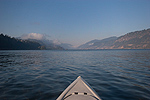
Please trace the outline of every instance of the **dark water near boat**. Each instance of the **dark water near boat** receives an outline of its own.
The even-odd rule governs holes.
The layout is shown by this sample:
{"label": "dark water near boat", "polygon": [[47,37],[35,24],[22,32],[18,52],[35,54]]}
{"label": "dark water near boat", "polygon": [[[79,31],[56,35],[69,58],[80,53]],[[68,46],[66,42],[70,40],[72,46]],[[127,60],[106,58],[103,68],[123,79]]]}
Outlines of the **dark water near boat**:
{"label": "dark water near boat", "polygon": [[55,100],[68,85],[73,81],[80,75],[91,85],[100,96],[104,100],[146,100],[150,99],[150,50],[106,50],[84,51],[32,51],[0,51],[0,100]]}

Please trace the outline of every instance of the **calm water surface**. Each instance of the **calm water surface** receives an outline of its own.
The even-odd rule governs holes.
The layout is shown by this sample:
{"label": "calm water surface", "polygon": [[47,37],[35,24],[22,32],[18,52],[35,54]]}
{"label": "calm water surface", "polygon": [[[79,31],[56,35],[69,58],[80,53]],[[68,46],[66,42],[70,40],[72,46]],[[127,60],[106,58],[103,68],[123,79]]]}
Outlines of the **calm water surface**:
{"label": "calm water surface", "polygon": [[80,75],[91,85],[100,96],[104,100],[150,100],[150,50],[108,50],[86,51],[31,51],[27,51],[0,51],[0,100],[55,100],[68,85],[73,81]]}

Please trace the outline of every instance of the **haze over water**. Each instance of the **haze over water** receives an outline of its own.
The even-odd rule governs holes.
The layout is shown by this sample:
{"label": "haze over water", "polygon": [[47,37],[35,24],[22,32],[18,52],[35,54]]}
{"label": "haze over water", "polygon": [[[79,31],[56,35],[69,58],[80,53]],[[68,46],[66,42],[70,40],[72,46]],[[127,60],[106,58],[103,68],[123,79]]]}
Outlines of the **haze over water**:
{"label": "haze over water", "polygon": [[16,50],[17,51],[0,51],[0,100],[55,100],[67,86],[79,76],[79,75],[83,77],[95,90],[103,100],[146,100],[150,99],[150,50],[104,50],[72,51],[52,51],[46,50],[38,51],[28,51],[24,50],[20,51]]}

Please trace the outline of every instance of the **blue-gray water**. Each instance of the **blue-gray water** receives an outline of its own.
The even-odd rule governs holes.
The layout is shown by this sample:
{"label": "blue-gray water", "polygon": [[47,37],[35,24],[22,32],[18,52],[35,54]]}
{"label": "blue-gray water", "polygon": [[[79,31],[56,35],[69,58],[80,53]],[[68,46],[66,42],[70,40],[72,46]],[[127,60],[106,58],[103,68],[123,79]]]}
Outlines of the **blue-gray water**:
{"label": "blue-gray water", "polygon": [[95,90],[103,100],[146,100],[150,99],[150,50],[112,50],[78,51],[51,51],[47,50],[39,51],[19,51],[0,51],[0,100],[55,100],[67,86],[79,76],[79,75],[83,77]]}

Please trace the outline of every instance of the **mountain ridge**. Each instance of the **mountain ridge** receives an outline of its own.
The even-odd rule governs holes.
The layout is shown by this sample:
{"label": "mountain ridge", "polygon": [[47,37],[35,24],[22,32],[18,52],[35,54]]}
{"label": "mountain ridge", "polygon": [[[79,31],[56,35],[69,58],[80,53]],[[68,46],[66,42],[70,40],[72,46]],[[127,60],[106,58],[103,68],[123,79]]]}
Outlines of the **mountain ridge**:
{"label": "mountain ridge", "polygon": [[[79,46],[78,49],[150,49],[150,28],[148,29],[144,30],[146,29],[140,31],[130,32],[126,34],[119,37],[111,37],[100,40],[98,40],[95,42],[93,42],[94,40],[88,42],[84,44]],[[90,43],[92,42],[92,44],[90,45],[87,44]]]}
{"label": "mountain ridge", "polygon": [[46,43],[46,39],[45,42],[39,40],[33,39],[27,39],[23,40],[25,39],[20,39],[12,37],[2,34],[0,34],[0,50],[64,50],[64,48],[62,48],[62,47],[49,42]]}
{"label": "mountain ridge", "polygon": [[[107,45],[110,45],[111,42],[114,41],[117,37],[114,36],[113,37],[106,38],[101,40],[98,40],[98,39],[92,40],[78,47],[78,49],[102,49],[102,48],[105,48]],[[101,48],[99,48],[101,46]],[[102,47],[103,46],[103,47]]]}
{"label": "mountain ridge", "polygon": [[0,50],[40,50],[40,46],[41,46],[39,43],[25,40],[17,39],[16,38],[1,34],[0,35]]}
{"label": "mountain ridge", "polygon": [[[130,32],[124,35],[117,37],[116,36],[110,37],[103,39],[100,40],[96,39],[90,41],[75,48],[70,44],[66,43],[62,43],[58,41],[50,40],[43,37],[43,35],[38,34],[34,33],[30,34],[31,38],[25,39],[16,38],[1,34],[0,35],[0,50],[44,50],[60,50],[77,49],[150,49],[150,28],[148,29],[146,29],[138,31]],[[36,35],[41,37],[38,39],[32,37]]]}
{"label": "mountain ridge", "polygon": [[41,49],[50,50],[64,50],[64,48],[58,45],[53,43],[53,41],[49,40],[43,40],[31,39],[27,39],[27,40],[39,43],[41,45]]}

